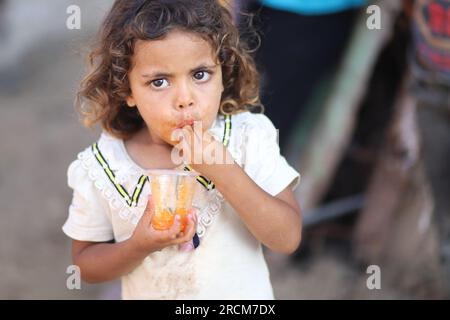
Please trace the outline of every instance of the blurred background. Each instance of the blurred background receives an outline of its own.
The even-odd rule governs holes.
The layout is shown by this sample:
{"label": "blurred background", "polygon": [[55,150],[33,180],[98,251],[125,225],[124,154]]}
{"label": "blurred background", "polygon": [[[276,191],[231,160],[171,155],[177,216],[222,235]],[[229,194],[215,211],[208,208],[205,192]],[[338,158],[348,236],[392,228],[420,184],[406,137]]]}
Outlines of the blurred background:
{"label": "blurred background", "polygon": [[[385,1],[343,0],[242,1],[223,1],[234,13],[244,38],[253,46],[259,45],[247,28],[251,21],[262,37],[255,57],[262,76],[261,92],[266,113],[280,130],[280,147],[287,159],[303,176],[296,193],[304,211],[304,227],[302,244],[296,253],[288,257],[265,250],[277,299],[449,299],[450,285],[450,0]],[[101,22],[113,0],[38,0],[0,0],[0,183],[0,299],[119,299],[120,288],[117,282],[95,285],[82,283],[81,290],[70,290],[66,288],[67,269],[71,264],[70,241],[61,231],[72,195],[66,180],[67,167],[80,151],[97,139],[100,130],[88,131],[79,122],[73,104],[78,85],[86,71],[86,58]],[[371,264],[378,266],[381,273],[381,288],[369,289],[368,284]],[[73,5],[80,9],[80,29],[73,23]]]}

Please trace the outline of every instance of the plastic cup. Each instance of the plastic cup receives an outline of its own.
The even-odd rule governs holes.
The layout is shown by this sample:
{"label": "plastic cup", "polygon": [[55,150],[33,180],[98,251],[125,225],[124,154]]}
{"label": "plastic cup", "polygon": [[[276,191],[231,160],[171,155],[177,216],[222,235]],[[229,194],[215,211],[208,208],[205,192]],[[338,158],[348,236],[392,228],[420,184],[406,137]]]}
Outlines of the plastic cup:
{"label": "plastic cup", "polygon": [[188,214],[192,207],[192,203],[195,193],[197,185],[196,178],[197,174],[193,172],[174,170],[151,170],[147,172],[150,181],[151,189],[155,212],[152,221],[153,228],[157,230],[167,230],[173,225],[175,216],[179,215],[181,219],[181,231],[184,231],[188,222]]}

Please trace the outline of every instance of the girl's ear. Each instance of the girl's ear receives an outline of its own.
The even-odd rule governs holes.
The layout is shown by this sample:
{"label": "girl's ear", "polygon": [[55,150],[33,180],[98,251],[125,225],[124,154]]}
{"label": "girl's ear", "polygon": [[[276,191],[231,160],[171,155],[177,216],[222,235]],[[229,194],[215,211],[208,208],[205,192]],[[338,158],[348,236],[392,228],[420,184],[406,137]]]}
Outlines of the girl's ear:
{"label": "girl's ear", "polygon": [[133,97],[132,96],[131,94],[130,97],[129,95],[126,99],[126,102],[129,107],[135,107],[136,105],[136,103]]}

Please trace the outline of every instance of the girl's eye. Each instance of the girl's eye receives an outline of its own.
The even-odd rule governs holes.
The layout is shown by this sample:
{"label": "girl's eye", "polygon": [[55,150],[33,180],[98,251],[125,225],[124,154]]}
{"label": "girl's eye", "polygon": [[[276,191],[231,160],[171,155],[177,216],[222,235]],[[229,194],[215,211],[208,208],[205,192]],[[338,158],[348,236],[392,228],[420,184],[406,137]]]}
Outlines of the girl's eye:
{"label": "girl's eye", "polygon": [[156,88],[158,89],[167,87],[168,85],[168,81],[165,79],[159,79],[151,81],[151,85]]}
{"label": "girl's eye", "polygon": [[194,73],[193,77],[195,78],[193,79],[200,81],[200,82],[204,82],[208,80],[211,76],[210,72],[206,71],[199,71],[195,73]]}

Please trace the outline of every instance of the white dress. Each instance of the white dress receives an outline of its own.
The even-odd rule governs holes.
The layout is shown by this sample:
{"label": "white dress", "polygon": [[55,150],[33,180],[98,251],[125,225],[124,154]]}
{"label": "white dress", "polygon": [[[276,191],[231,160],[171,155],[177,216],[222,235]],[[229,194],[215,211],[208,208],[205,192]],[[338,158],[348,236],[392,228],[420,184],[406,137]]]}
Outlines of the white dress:
{"label": "white dress", "polygon": [[[197,196],[194,203],[199,212],[198,234],[200,238],[200,246],[189,252],[179,251],[176,246],[152,253],[132,272],[122,277],[122,299],[273,299],[273,292],[267,267],[260,242],[251,234],[235,211],[215,188],[208,190],[199,182]],[[123,141],[103,132],[96,145],[86,148],[68,168],[68,185],[74,190],[68,218],[62,229],[67,236],[75,240],[101,242],[113,240],[120,243],[130,237],[145,208],[150,188],[145,175],[145,170],[134,163],[127,153]],[[227,147],[234,159],[261,188],[272,195],[276,195],[288,186],[294,188],[299,184],[300,176],[280,154],[277,139],[277,131],[266,115],[243,112],[230,117],[218,116],[210,131],[216,139],[223,142],[225,134]],[[226,129],[225,121],[230,123]]]}

